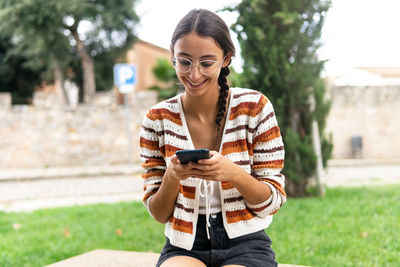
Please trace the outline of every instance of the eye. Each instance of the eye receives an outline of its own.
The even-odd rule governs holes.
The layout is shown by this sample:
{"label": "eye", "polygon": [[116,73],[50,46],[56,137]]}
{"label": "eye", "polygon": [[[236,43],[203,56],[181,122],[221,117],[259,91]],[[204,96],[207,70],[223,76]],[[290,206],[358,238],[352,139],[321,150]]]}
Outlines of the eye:
{"label": "eye", "polygon": [[184,58],[177,58],[177,62],[178,64],[187,66],[191,65],[191,61],[188,60]]}
{"label": "eye", "polygon": [[204,61],[200,61],[200,65],[205,68],[211,67],[215,62],[211,60],[202,60]]}

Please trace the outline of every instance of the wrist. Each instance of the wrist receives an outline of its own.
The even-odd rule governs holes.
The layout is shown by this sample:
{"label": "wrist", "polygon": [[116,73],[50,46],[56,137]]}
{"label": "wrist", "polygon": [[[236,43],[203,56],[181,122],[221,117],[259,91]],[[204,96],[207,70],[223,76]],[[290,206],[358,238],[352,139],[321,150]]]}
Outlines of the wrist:
{"label": "wrist", "polygon": [[238,187],[239,183],[243,181],[243,176],[247,176],[248,175],[241,167],[237,166],[234,172],[230,176],[230,180],[229,182],[236,187],[237,185]]}
{"label": "wrist", "polygon": [[179,183],[180,181],[180,179],[175,175],[173,174],[175,173],[167,170],[167,172],[165,174],[164,178],[169,182],[175,183]]}

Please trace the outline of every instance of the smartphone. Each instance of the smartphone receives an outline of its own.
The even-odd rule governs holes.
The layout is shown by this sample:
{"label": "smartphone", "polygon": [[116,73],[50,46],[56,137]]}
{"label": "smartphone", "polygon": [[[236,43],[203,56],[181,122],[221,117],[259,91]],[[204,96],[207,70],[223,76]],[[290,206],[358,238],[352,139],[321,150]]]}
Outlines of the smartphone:
{"label": "smartphone", "polygon": [[185,164],[191,161],[193,161],[197,162],[197,160],[202,159],[206,159],[210,158],[210,154],[208,149],[196,149],[192,150],[181,150],[176,152],[177,157],[179,160],[181,164]]}

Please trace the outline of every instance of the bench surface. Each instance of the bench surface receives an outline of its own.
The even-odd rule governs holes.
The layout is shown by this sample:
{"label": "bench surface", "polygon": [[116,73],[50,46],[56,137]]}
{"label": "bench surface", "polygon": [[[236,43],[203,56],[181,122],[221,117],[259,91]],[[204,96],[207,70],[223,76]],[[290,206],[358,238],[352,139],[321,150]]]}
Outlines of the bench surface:
{"label": "bench surface", "polygon": [[[144,252],[133,252],[129,251],[111,250],[97,249],[53,264],[46,266],[49,267],[106,267],[110,266],[115,267],[133,267],[137,266],[142,267],[154,267],[158,259],[159,255],[158,253]],[[279,264],[279,267],[296,267],[300,265]]]}

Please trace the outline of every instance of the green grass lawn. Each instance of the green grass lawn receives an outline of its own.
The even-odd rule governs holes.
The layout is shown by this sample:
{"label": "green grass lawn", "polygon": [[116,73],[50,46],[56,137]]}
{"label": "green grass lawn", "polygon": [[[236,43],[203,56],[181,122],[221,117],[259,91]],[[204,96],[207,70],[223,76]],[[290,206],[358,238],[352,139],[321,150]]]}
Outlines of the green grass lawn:
{"label": "green grass lawn", "polygon": [[[274,221],[267,232],[273,241],[273,248],[277,255],[277,262],[317,266],[400,266],[400,185],[393,186],[328,189],[326,197],[320,198],[290,199],[274,217]],[[0,266],[42,266],[98,248],[138,251],[160,251],[164,243],[163,226],[150,218],[142,203],[120,203],[116,204],[105,204],[41,210],[30,213],[0,213]]]}

